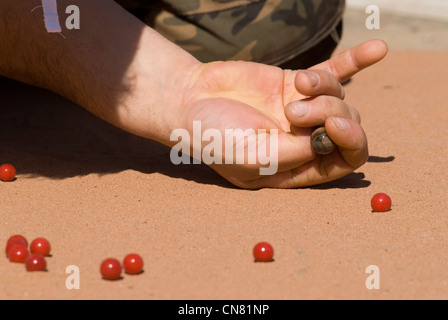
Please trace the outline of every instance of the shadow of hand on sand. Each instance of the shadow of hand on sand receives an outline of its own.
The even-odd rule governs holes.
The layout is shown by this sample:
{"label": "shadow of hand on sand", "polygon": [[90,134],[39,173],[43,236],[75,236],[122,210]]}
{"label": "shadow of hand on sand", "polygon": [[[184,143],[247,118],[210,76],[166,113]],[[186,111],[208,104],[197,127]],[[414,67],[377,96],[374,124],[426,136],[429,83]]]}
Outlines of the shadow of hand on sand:
{"label": "shadow of hand on sand", "polygon": [[170,159],[170,148],[156,142],[127,133],[105,122],[74,104],[50,92],[0,77],[0,87],[4,93],[0,106],[2,110],[0,117],[1,124],[0,131],[1,140],[0,163],[13,163],[19,173],[32,176],[43,176],[55,179],[61,179],[91,174],[108,174],[130,169],[149,174],[157,172],[172,177],[195,181],[199,183],[217,185],[230,188],[235,188],[205,164],[186,164],[174,165]]}
{"label": "shadow of hand on sand", "polygon": [[394,160],[396,158],[393,156],[384,157],[378,156],[369,156],[367,162],[377,163],[390,162]]}
{"label": "shadow of hand on sand", "polygon": [[[361,172],[353,172],[337,180],[331,181],[320,185],[309,187],[312,189],[325,189],[338,188],[342,189],[349,188],[364,188],[369,186],[372,182],[365,180],[365,174]],[[391,162],[396,158],[393,156],[384,157],[380,156],[369,156],[367,162],[376,163]]]}
{"label": "shadow of hand on sand", "polygon": [[361,188],[366,188],[372,183],[368,180],[364,180],[365,174],[361,172],[353,172],[343,177],[333,181],[310,187],[310,189],[330,189],[334,188],[343,189],[352,188],[350,189]]}

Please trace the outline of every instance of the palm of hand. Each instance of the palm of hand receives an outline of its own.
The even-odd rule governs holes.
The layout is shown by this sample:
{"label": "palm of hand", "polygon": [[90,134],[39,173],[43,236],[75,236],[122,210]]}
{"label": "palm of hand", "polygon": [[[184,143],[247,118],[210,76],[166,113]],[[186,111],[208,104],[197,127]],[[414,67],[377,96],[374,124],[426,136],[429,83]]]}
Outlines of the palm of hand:
{"label": "palm of hand", "polygon": [[[281,164],[282,170],[285,166],[289,169],[311,160],[313,156],[309,144],[310,129],[296,129],[293,136],[290,127],[290,123],[286,118],[284,111],[284,106],[291,101],[305,98],[294,88],[294,78],[296,72],[266,65],[247,62],[234,61],[230,62],[215,62],[204,65],[200,72],[200,81],[196,83],[186,104],[188,109],[185,126],[193,133],[193,121],[201,121],[201,130],[214,129],[219,131],[224,138],[226,129],[254,130],[254,134],[263,129],[269,133],[271,129],[277,129],[281,140],[286,141],[291,152],[301,152],[304,156],[298,164],[296,160],[288,164],[288,157],[284,157]],[[260,163],[250,164],[246,161],[242,164],[235,164],[235,160],[230,164],[211,164],[211,167],[229,181],[239,186],[250,187],[255,181],[260,179]],[[250,146],[246,139],[245,149],[247,161],[247,154]],[[303,149],[309,149],[305,153]],[[224,150],[222,156],[224,162]],[[207,144],[203,142],[202,147]]]}
{"label": "palm of hand", "polygon": [[[284,114],[284,107],[288,102],[304,98],[304,96],[299,94],[294,87],[294,77],[296,72],[262,64],[238,61],[230,61],[228,62],[216,62],[204,64],[200,74],[201,81],[195,84],[191,99],[195,105],[190,108],[193,117],[204,112],[209,113],[211,117],[210,122],[215,118],[211,115],[215,112],[217,122],[212,124],[214,128],[226,127],[238,125],[242,128],[246,127],[255,128],[269,128],[268,124],[273,128],[278,128],[286,132],[289,131],[289,123]],[[275,127],[271,126],[275,123]]]}

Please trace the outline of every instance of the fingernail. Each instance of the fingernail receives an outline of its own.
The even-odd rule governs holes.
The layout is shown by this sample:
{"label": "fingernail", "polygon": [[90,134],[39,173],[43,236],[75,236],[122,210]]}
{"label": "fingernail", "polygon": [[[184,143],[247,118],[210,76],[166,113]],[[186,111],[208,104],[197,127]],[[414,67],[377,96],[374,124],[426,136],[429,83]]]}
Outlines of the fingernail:
{"label": "fingernail", "polygon": [[345,119],[336,117],[332,117],[332,120],[336,127],[341,131],[345,131],[349,128],[349,124]]}
{"label": "fingernail", "polygon": [[309,71],[306,72],[310,80],[312,87],[316,87],[319,83],[320,80],[318,75],[316,73]]}
{"label": "fingernail", "polygon": [[302,101],[293,101],[295,102],[291,102],[288,106],[291,112],[294,116],[298,118],[302,117],[307,113],[308,109],[308,105],[306,102]]}

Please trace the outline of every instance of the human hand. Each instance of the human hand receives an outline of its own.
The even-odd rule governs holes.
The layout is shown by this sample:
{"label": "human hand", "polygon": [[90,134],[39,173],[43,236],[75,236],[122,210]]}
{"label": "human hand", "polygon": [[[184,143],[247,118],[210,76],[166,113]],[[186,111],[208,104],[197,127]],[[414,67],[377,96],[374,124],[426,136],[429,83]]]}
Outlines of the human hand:
{"label": "human hand", "polygon": [[[293,71],[256,63],[237,61],[207,63],[202,65],[192,76],[190,89],[184,97],[182,127],[187,129],[190,133],[194,132],[194,121],[200,121],[201,132],[211,129],[213,133],[213,140],[220,132],[222,139],[222,148],[214,147],[212,154],[214,159],[222,159],[222,165],[215,161],[208,164],[227,180],[239,187],[252,189],[266,187],[289,188],[313,185],[337,179],[353,171],[365,163],[368,156],[367,139],[361,126],[359,113],[354,107],[344,102],[344,92],[340,83],[344,81],[363,69],[381,60],[387,54],[387,47],[383,41],[372,40],[361,44],[307,70]],[[317,155],[310,146],[310,135],[315,127],[324,125],[330,138],[339,146],[335,151],[327,155]],[[260,175],[260,167],[265,167],[258,157],[254,164],[247,160],[262,147],[275,152],[269,157],[276,167],[275,173],[268,175]],[[225,141],[226,129],[241,130],[250,133],[236,141],[231,147],[234,157],[226,163],[225,155],[226,151]],[[238,142],[243,142],[245,152],[243,164],[237,162],[236,151]],[[202,142],[199,150],[191,150],[192,154],[200,154],[212,144]],[[270,140],[277,129],[278,131],[277,141]],[[256,133],[264,129],[268,134],[264,136]],[[300,105],[304,106],[306,113],[298,111]]]}

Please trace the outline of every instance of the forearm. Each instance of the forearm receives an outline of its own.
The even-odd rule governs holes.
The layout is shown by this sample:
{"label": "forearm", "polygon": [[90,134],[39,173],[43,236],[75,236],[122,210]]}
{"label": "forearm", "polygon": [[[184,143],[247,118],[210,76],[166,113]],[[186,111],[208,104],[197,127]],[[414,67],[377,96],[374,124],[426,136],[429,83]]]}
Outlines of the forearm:
{"label": "forearm", "polygon": [[[132,133],[166,143],[174,124],[172,119],[176,117],[191,74],[200,64],[196,59],[158,34],[128,13],[112,0],[58,0],[58,10],[64,37],[60,35],[47,33],[43,20],[42,8],[32,9],[41,5],[39,0],[1,0],[0,5],[0,74],[7,77],[50,90],[76,103],[105,120]],[[80,8],[81,25],[79,30],[68,30],[64,28],[66,6],[75,4]]]}

